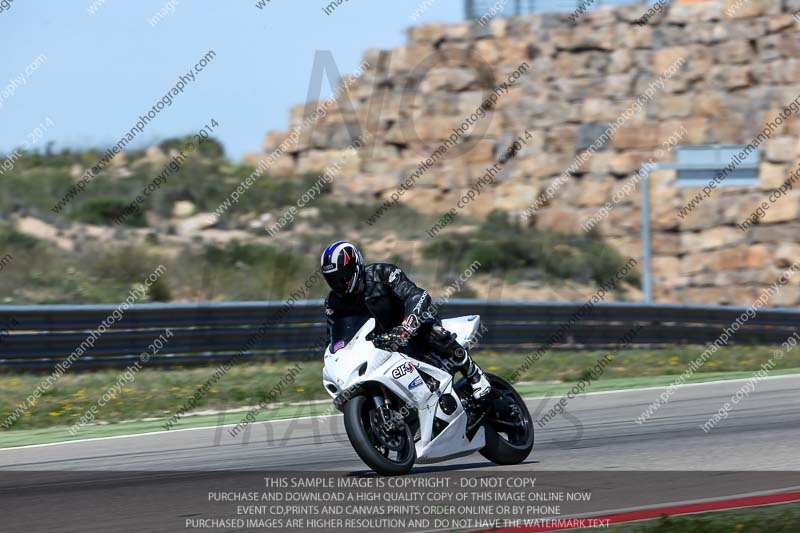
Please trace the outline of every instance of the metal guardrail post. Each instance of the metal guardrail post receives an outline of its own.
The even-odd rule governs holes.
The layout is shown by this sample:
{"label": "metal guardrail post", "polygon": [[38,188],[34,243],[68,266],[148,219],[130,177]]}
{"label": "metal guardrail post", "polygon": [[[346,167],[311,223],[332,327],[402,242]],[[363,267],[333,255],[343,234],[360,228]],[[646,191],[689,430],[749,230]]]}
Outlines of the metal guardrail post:
{"label": "metal guardrail post", "polygon": [[651,255],[652,251],[650,219],[650,209],[649,174],[650,170],[645,164],[640,171],[642,177],[641,198],[642,210],[641,214],[642,220],[641,234],[643,251],[643,280],[644,302],[648,304],[653,302],[652,272],[651,263]]}
{"label": "metal guardrail post", "polygon": [[648,304],[653,303],[652,263],[652,249],[651,234],[649,180],[651,171],[666,170],[679,170],[684,169],[688,170],[692,169],[692,165],[683,165],[675,163],[657,163],[648,167],[645,164],[640,171],[642,178],[642,196],[641,200],[642,206],[642,226],[643,268],[643,280],[644,302]]}

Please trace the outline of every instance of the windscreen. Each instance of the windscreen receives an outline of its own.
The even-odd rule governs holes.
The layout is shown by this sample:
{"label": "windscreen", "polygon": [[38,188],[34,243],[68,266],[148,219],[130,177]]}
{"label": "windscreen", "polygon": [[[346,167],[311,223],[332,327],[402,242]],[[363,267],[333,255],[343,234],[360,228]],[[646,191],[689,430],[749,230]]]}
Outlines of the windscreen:
{"label": "windscreen", "polygon": [[330,350],[333,353],[346,346],[365,323],[369,320],[370,316],[360,315],[339,318],[335,321],[332,327],[331,344]]}

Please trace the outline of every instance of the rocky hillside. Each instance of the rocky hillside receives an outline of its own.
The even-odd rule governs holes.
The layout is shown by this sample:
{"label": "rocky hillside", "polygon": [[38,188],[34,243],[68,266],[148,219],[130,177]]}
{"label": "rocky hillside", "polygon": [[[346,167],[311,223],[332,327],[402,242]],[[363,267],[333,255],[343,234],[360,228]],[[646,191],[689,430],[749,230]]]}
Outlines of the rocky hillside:
{"label": "rocky hillside", "polygon": [[[57,213],[52,210],[54,198],[63,198],[96,156],[95,152],[23,153],[4,177],[5,194],[0,199],[0,282],[1,303],[115,303],[163,263],[167,270],[147,298],[153,301],[183,301],[285,299],[302,287],[303,298],[320,298],[326,292],[321,282],[305,288],[304,283],[317,271],[320,249],[343,236],[363,245],[368,261],[391,261],[407,269],[436,296],[449,296],[519,299],[578,300],[588,298],[624,264],[624,259],[596,235],[567,235],[524,228],[499,211],[486,220],[465,216],[449,225],[433,243],[426,240],[428,230],[437,223],[437,216],[400,205],[370,226],[362,221],[379,207],[374,201],[345,202],[327,187],[320,187],[318,175],[294,176],[264,175],[223,212],[219,211],[239,184],[254,172],[253,166],[232,164],[224,159],[221,147],[215,143],[172,164],[180,154],[181,139],[173,139],[143,151],[120,154],[109,168]],[[639,298],[634,271],[606,299]],[[456,281],[476,260],[481,264],[464,280]],[[144,194],[159,176],[167,176],[163,184]],[[314,195],[299,209],[298,200],[314,190]]]}

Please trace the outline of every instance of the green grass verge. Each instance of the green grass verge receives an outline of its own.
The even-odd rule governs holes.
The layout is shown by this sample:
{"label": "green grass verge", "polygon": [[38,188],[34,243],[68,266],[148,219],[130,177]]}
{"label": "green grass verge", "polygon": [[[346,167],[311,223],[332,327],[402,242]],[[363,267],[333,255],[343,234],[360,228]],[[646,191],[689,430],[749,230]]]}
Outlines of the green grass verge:
{"label": "green grass verge", "polygon": [[[104,437],[109,437],[165,431],[164,426],[167,418],[155,420],[132,421],[104,424],[95,424],[82,427],[75,435],[71,434],[68,426],[61,426],[33,429],[0,432],[0,448],[23,446]],[[263,410],[255,416],[255,421],[266,421],[338,413],[329,403],[288,405]],[[247,411],[223,412],[217,414],[193,415],[181,418],[169,431],[174,431],[193,428],[216,427],[240,423]],[[265,435],[246,432],[241,432],[238,437],[244,442],[250,442]],[[220,437],[230,428],[220,428],[218,432]]]}
{"label": "green grass verge", "polygon": [[[98,412],[99,423],[84,425],[73,435],[68,428],[92,405],[87,399],[101,396],[118,376],[113,371],[68,375],[59,382],[59,395],[49,394],[10,430],[0,431],[0,448],[90,438],[164,431],[164,425],[173,413],[213,371],[209,368],[190,369],[161,371],[153,370],[143,371],[130,386]],[[220,410],[215,414],[186,414],[170,430],[238,424],[246,413],[241,406],[256,405],[260,391],[268,391],[296,364],[284,361],[248,365],[232,369],[201,403],[201,410]],[[315,400],[328,399],[320,384],[321,362],[304,362],[294,382],[280,397],[283,404],[259,411],[254,420],[263,421],[335,413],[330,403],[307,403]],[[602,377],[593,382],[587,392],[595,392],[665,386],[672,384],[676,374]],[[561,370],[561,379],[553,370],[544,376],[546,380],[519,383],[516,388],[526,397],[546,396],[561,397],[572,387],[571,372]],[[685,381],[691,383],[747,378],[752,376],[752,370],[741,371],[697,372]],[[506,376],[516,367],[507,360],[517,356],[486,354],[477,357],[487,370]],[[34,386],[42,376],[0,376],[0,387],[22,391],[27,386]],[[563,355],[562,364],[584,360],[590,365],[596,355],[582,352],[558,352],[550,355]],[[771,372],[772,376],[800,374],[799,366],[792,368],[780,368]],[[635,356],[631,353],[618,354],[614,361]]]}
{"label": "green grass verge", "polygon": [[[75,435],[71,434],[68,426],[61,426],[0,432],[0,447],[11,447],[92,438],[136,434],[163,431],[168,418],[161,418],[156,420],[128,421],[87,425],[82,427]],[[279,406],[262,410],[255,417],[255,421],[267,421],[338,413],[329,402],[322,403],[298,403]],[[675,377],[666,375],[635,378],[615,378],[596,382],[588,392],[597,392],[615,390],[626,390],[651,387],[668,386],[674,381]],[[222,411],[217,414],[199,414],[182,417],[170,430],[220,426],[240,423],[247,411]],[[520,383],[516,388],[525,397],[548,396],[559,397],[567,392],[572,385],[559,382],[553,383]],[[730,380],[750,377],[752,372],[717,372],[696,374],[686,381],[691,383]],[[793,375],[800,374],[800,368],[776,371],[771,375]],[[264,435],[240,434],[243,440],[260,438]],[[219,429],[220,434],[227,430]]]}
{"label": "green grass verge", "polygon": [[[520,378],[520,382],[552,383],[557,390],[559,381],[565,385],[575,382],[602,357],[609,355],[610,362],[599,380],[593,381],[591,390],[602,390],[603,383],[616,378],[645,378],[657,376],[678,376],[702,351],[703,347],[680,346],[661,350],[627,350],[617,353],[606,351],[552,351],[544,355],[528,373]],[[255,404],[287,375],[295,374],[277,400],[282,403],[303,402],[327,398],[320,381],[322,360],[299,361],[277,360],[243,364],[233,367],[197,404],[198,409],[231,409]],[[172,416],[216,370],[213,366],[164,370],[144,368],[98,411],[97,419],[106,422],[119,422],[125,420]],[[120,370],[103,370],[95,372],[73,372],[63,375],[11,429],[20,429],[72,424],[120,379]],[[744,375],[757,369],[773,355],[769,347],[726,347],[717,351],[692,378],[702,380],[706,374],[717,372],[738,372]],[[0,414],[5,420],[44,378],[43,374],[0,374]],[[526,353],[502,353],[478,352],[475,357],[484,369],[506,377],[514,373],[526,357]],[[783,369],[800,368],[800,349],[785,354],[773,373]],[[643,380],[635,386],[647,386]],[[299,371],[289,372],[298,364]]]}
{"label": "green grass verge", "polygon": [[[529,372],[519,378],[520,383],[535,382],[540,393],[563,394],[603,357],[609,355],[610,362],[600,378],[592,382],[590,391],[606,390],[615,379],[634,380],[630,386],[639,387],[667,384],[703,352],[703,347],[678,346],[660,350],[627,350],[616,353],[605,351],[552,351],[544,355]],[[283,403],[306,402],[328,398],[321,384],[322,360],[317,359],[299,362],[284,360],[264,361],[237,365],[221,378],[195,406],[200,410],[226,410],[256,404],[286,376],[294,375],[275,401]],[[96,420],[110,423],[172,416],[215,373],[216,367],[204,367],[165,369],[145,368],[138,372],[133,380],[123,384],[115,397],[97,409]],[[72,425],[121,379],[122,374],[118,369],[92,372],[70,372],[62,376],[33,406],[14,422],[10,430]],[[739,377],[746,377],[771,358],[772,350],[767,347],[726,347],[717,351],[691,378],[700,381],[711,378],[711,373],[724,372]],[[43,380],[44,374],[0,374],[0,423],[6,420]],[[526,358],[527,353],[501,353],[477,352],[475,357],[484,369],[504,377],[511,376]],[[786,353],[772,373],[800,367],[800,348]],[[647,379],[665,375],[665,381],[652,382]],[[291,371],[298,363],[299,371]]]}
{"label": "green grass verge", "polygon": [[[659,519],[627,524],[613,525],[601,530],[613,533],[797,533],[800,522],[800,503],[792,503],[759,507],[675,517],[663,517]],[[601,529],[584,528],[574,531],[582,533],[596,532]]]}

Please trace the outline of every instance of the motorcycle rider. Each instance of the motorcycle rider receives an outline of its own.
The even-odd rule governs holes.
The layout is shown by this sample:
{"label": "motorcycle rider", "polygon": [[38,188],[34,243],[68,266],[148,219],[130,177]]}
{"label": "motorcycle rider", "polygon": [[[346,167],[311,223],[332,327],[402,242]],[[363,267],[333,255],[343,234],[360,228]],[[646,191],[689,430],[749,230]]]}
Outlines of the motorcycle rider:
{"label": "motorcycle rider", "polygon": [[484,373],[456,340],[456,336],[445,329],[437,315],[427,292],[413,283],[399,267],[388,263],[373,263],[365,266],[360,250],[353,244],[346,241],[338,241],[327,247],[321,255],[321,271],[331,290],[325,301],[325,311],[330,333],[336,320],[347,316],[366,315],[375,318],[377,336],[372,340],[376,347],[393,351],[407,352],[412,351],[433,352],[442,358],[445,367],[451,365],[463,374],[472,388],[473,398],[478,399],[485,397],[492,389]]}

